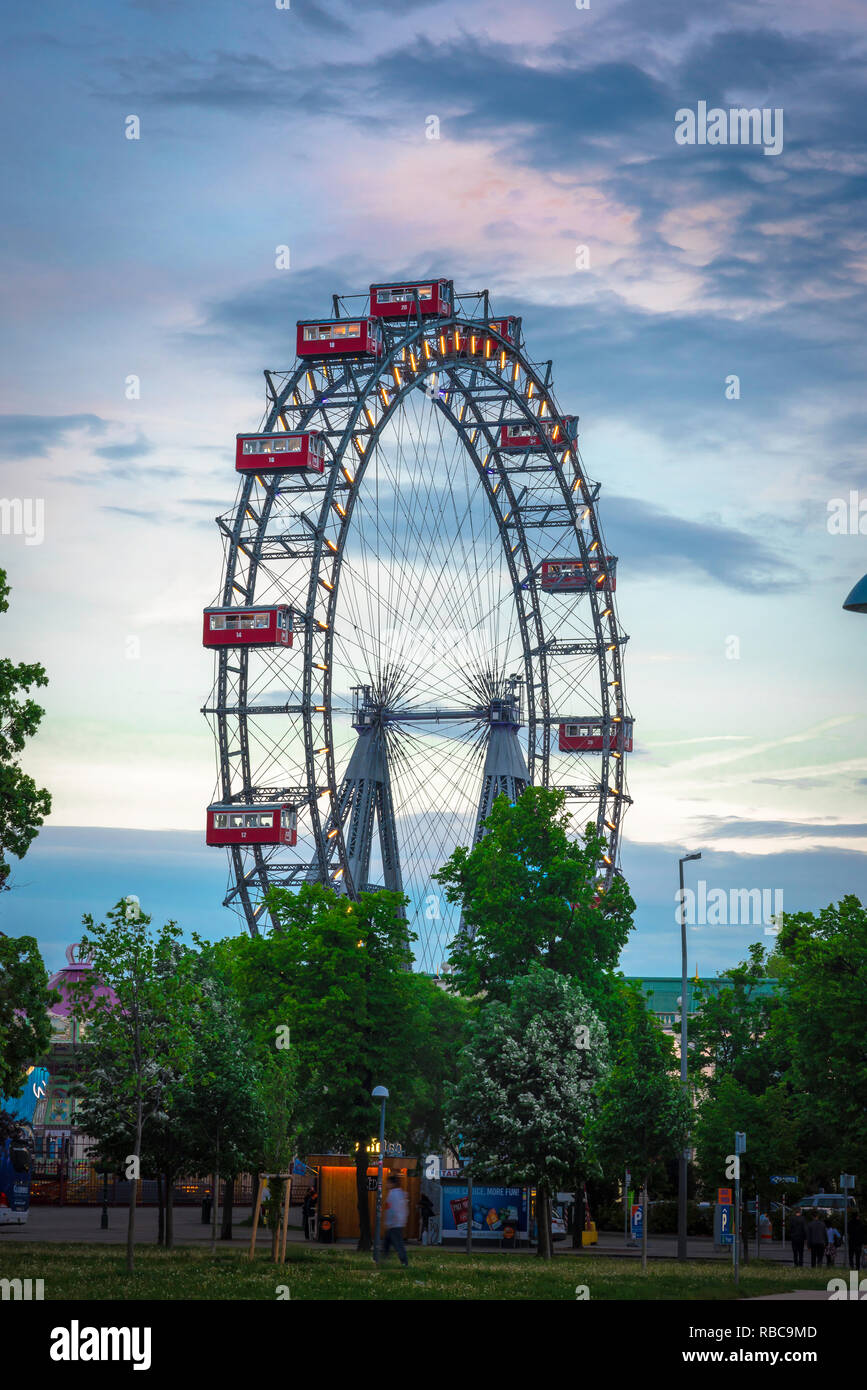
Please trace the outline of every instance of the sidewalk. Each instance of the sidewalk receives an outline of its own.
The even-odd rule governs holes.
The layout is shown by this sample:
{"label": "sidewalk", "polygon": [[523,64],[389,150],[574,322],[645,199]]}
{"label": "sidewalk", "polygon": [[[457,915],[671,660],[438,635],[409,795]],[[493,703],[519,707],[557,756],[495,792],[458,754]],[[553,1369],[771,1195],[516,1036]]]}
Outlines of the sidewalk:
{"label": "sidewalk", "polygon": [[[36,1206],[31,1208],[26,1225],[0,1226],[0,1252],[6,1242],[81,1242],[105,1245],[126,1244],[127,1208],[109,1207],[109,1230],[100,1230],[101,1208],[73,1206]],[[570,1237],[553,1245],[555,1257],[640,1259],[640,1246],[626,1246],[622,1232],[600,1232],[598,1245],[572,1249]],[[212,1227],[201,1222],[201,1207],[197,1206],[178,1206],[174,1210],[174,1236],[176,1245],[209,1245]],[[135,1243],[156,1244],[158,1211],[155,1207],[136,1208]],[[239,1224],[250,1218],[251,1207],[235,1207],[232,1242],[220,1241],[218,1228],[217,1248],[233,1248],[250,1244],[251,1226]],[[710,1237],[690,1237],[687,1243],[688,1259],[731,1261],[731,1251],[715,1251]],[[655,1236],[648,1237],[648,1257],[677,1259],[677,1236]],[[762,1261],[792,1264],[791,1248],[776,1242],[763,1242]],[[303,1244],[300,1208],[290,1208],[288,1242]],[[473,1254],[497,1253],[501,1248],[498,1241],[478,1242],[473,1245]],[[465,1242],[461,1240],[440,1247],[444,1253],[465,1251]],[[256,1246],[263,1248],[269,1234],[261,1226]],[[525,1246],[511,1252],[518,1255],[535,1255],[535,1248]],[[343,1249],[354,1249],[355,1239],[337,1241]]]}

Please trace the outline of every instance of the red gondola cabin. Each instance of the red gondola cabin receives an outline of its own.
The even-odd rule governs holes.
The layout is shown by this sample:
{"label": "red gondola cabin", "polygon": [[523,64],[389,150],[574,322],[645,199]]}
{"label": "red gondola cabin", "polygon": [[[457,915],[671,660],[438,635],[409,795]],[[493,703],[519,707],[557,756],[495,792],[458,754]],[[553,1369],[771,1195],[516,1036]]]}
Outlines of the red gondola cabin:
{"label": "red gondola cabin", "polygon": [[587,591],[594,587],[602,588],[607,574],[612,592],[616,589],[616,571],[617,557],[607,555],[604,560],[591,558],[586,567],[582,561],[576,559],[543,561],[541,567],[541,586],[543,590],[554,591]]}
{"label": "red gondola cabin", "polygon": [[299,357],[318,358],[365,355],[380,358],[384,350],[381,324],[375,319],[367,317],[359,319],[342,319],[323,321],[297,321],[297,353]]}
{"label": "red gondola cabin", "polygon": [[545,449],[545,439],[555,448],[569,447],[577,437],[578,416],[562,416],[563,426],[555,421],[544,421],[543,426],[543,435],[531,431],[527,422],[501,425],[500,433],[500,450],[508,452],[541,451]]}
{"label": "red gondola cabin", "polygon": [[444,279],[422,282],[405,282],[370,286],[370,315],[377,318],[387,318],[406,317],[415,312],[417,292],[419,313],[424,317],[450,317],[452,312],[452,282]]}
{"label": "red gondola cabin", "polygon": [[274,432],[262,434],[240,434],[236,436],[236,470],[243,473],[273,472],[287,470],[304,470],[322,473],[325,467],[325,441],[317,431],[295,434],[283,432]]}
{"label": "red gondola cabin", "polygon": [[232,607],[213,607],[204,609],[203,645],[207,647],[240,646],[293,646],[292,611],[287,605],[274,606]]}
{"label": "red gondola cabin", "polygon": [[[589,717],[575,722],[560,723],[558,745],[560,751],[602,752],[604,747],[603,721],[597,718]],[[633,720],[623,720],[623,739],[622,752],[633,752]],[[620,722],[612,722],[609,733],[609,748],[614,751],[621,751],[618,745],[619,732],[621,727]]]}
{"label": "red gondola cabin", "polygon": [[207,808],[206,843],[211,846],[223,846],[237,844],[283,844],[293,846],[297,844],[297,809],[289,804],[244,805],[235,803],[226,805],[214,804]]}

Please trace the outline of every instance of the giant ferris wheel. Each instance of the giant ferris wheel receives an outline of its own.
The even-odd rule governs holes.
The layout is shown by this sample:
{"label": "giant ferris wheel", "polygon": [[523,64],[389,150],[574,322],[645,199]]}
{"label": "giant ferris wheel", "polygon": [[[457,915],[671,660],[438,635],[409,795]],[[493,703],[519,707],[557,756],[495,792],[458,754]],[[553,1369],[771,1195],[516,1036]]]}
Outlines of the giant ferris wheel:
{"label": "giant ferris wheel", "polygon": [[488,292],[456,294],[449,280],[373,285],[368,296],[334,296],[330,317],[297,323],[297,363],[288,371],[265,371],[266,407],[259,431],[237,436],[238,493],[234,509],[217,519],[225,553],[221,593],[204,615],[204,644],[215,651],[215,682],[204,712],[212,723],[217,754],[217,793],[207,815],[207,843],[227,846],[230,875],[225,900],[256,934],[267,912],[265,894],[272,885],[326,884],[351,897],[380,886],[406,893],[418,967],[436,971],[458,927],[457,911],[446,904],[431,877],[458,844],[474,844],[498,794],[514,799],[531,783],[563,789],[576,833],[592,820],[605,839],[597,886],[602,894],[617,870],[621,821],[628,803],[625,764],[633,739],[622,676],[623,635],[615,611],[616,560],[606,550],[595,507],[600,487],[586,476],[577,443],[577,417],[561,413],[552,388],[552,364],[528,357],[519,317],[492,318]]}

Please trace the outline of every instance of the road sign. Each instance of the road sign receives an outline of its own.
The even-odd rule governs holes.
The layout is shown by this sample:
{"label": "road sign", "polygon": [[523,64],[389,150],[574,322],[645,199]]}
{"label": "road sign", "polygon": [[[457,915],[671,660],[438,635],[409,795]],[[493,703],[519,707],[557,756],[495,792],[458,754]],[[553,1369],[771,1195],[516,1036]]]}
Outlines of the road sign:
{"label": "road sign", "polygon": [[731,1206],[732,1202],[732,1189],[728,1188],[718,1188],[717,1203],[720,1205],[726,1205]]}
{"label": "road sign", "polygon": [[788,1185],[798,1185],[799,1180],[796,1176],[788,1175],[777,1175],[769,1177],[772,1183],[784,1183]]}
{"label": "road sign", "polygon": [[724,1245],[731,1245],[733,1240],[732,1215],[732,1207],[731,1203],[719,1205],[719,1244]]}
{"label": "road sign", "polygon": [[840,1188],[844,1191],[854,1189],[855,1185],[855,1176],[853,1175],[844,1173],[840,1175]]}
{"label": "road sign", "polygon": [[633,1204],[631,1211],[631,1234],[634,1239],[641,1239],[643,1227],[643,1208],[641,1204]]}
{"label": "road sign", "polygon": [[735,1132],[735,1153],[737,1156],[746,1152],[746,1132]]}

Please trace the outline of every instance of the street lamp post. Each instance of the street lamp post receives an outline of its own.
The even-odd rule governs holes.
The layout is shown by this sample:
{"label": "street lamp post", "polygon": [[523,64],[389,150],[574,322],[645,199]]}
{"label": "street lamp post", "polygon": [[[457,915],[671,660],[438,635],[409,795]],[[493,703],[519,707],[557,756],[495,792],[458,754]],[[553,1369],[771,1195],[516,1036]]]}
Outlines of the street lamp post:
{"label": "street lamp post", "polygon": [[[680,1071],[684,1093],[688,1095],[688,1074],[687,1051],[688,1034],[687,975],[688,968],[687,955],[686,916],[683,864],[701,858],[701,853],[697,852],[680,857],[679,862],[681,946],[682,966],[681,1020]],[[679,1167],[678,1202],[678,1228],[677,1259],[683,1261],[687,1260],[687,1203],[688,1147],[681,1151]]]}
{"label": "street lamp post", "polygon": [[108,1171],[104,1169],[103,1174],[102,1210],[101,1216],[100,1229],[109,1229],[108,1202]]}
{"label": "street lamp post", "polygon": [[375,1263],[379,1264],[382,1199],[383,1165],[386,1103],[389,1096],[388,1090],[383,1086],[378,1086],[371,1092],[373,1099],[377,1099],[381,1102],[376,1206],[373,1259]]}

